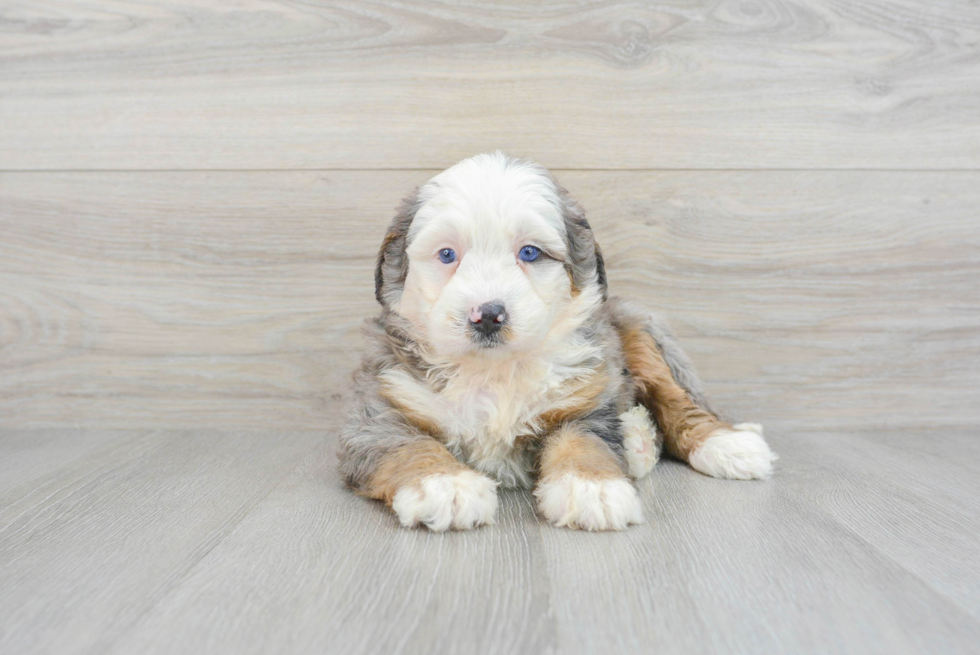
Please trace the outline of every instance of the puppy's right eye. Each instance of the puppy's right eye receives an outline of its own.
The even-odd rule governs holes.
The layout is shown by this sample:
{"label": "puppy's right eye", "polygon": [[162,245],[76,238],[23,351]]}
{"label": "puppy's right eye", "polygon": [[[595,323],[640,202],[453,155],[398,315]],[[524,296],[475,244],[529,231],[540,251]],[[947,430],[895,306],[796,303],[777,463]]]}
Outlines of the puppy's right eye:
{"label": "puppy's right eye", "polygon": [[447,248],[440,251],[438,255],[440,260],[444,263],[447,264],[454,262],[456,259],[456,254],[454,250]]}
{"label": "puppy's right eye", "polygon": [[526,262],[533,262],[537,260],[540,254],[540,249],[534,246],[526,245],[521,248],[519,253],[520,259]]}

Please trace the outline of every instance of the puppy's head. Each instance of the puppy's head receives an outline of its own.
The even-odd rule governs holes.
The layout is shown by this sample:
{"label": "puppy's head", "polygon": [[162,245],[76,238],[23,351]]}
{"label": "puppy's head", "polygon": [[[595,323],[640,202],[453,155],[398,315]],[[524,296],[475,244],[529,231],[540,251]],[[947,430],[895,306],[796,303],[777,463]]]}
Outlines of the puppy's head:
{"label": "puppy's head", "polygon": [[431,179],[403,203],[382,244],[376,268],[376,296],[382,305],[409,320],[438,356],[452,359],[475,355],[498,355],[530,351],[554,334],[555,329],[583,319],[605,298],[606,282],[601,255],[582,211],[543,167],[496,153],[466,159]]}

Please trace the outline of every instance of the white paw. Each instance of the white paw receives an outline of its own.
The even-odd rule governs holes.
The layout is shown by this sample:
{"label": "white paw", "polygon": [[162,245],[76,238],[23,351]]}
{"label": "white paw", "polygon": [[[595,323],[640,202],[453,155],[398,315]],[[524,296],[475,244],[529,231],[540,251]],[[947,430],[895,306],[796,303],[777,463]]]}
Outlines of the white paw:
{"label": "white paw", "polygon": [[599,530],[621,530],[629,525],[642,522],[642,509],[636,490],[627,479],[588,480],[569,473],[555,479],[541,481],[534,490],[539,509],[545,518],[557,526],[576,528],[592,531]]}
{"label": "white paw", "polygon": [[751,423],[747,422],[733,425],[733,428],[740,431],[748,431],[753,432],[760,436],[760,437],[764,437],[763,428],[762,424],[755,423]]}
{"label": "white paw", "polygon": [[733,429],[721,429],[712,434],[689,458],[690,465],[699,472],[714,477],[744,480],[757,479],[766,479],[772,475],[773,462],[778,458],[770,449],[761,435],[763,430],[759,424],[744,424],[735,425]]}
{"label": "white paw", "polygon": [[403,526],[409,527],[422,523],[435,532],[450,529],[470,529],[480,525],[493,523],[498,503],[496,492],[497,483],[485,476],[472,471],[462,471],[458,473],[433,475],[423,478],[418,486],[403,487],[397,491],[392,503],[392,508]]}
{"label": "white paw", "polygon": [[624,454],[628,469],[628,474],[635,479],[640,479],[650,472],[659,459],[660,451],[660,441],[657,437],[656,429],[651,420],[648,411],[641,405],[637,405],[619,416],[623,426],[624,442]]}

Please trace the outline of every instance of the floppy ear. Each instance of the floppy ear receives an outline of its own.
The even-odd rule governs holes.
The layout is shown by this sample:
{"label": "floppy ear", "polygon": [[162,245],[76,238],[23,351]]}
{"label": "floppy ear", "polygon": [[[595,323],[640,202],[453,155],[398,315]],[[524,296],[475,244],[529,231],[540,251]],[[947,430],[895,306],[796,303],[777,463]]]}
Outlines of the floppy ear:
{"label": "floppy ear", "polygon": [[376,298],[383,307],[388,308],[400,296],[408,270],[408,258],[406,252],[408,232],[419,206],[418,195],[419,190],[417,188],[411,195],[404,199],[389,227],[378,254],[375,272],[375,286]]}
{"label": "floppy ear", "polygon": [[598,284],[599,284],[602,290],[602,296],[604,300],[607,298],[608,287],[604,261],[600,246],[593,238],[596,258],[596,268]]}
{"label": "floppy ear", "polygon": [[572,280],[573,290],[580,290],[595,280],[600,287],[603,300],[607,299],[607,283],[605,267],[600,247],[596,242],[591,227],[585,217],[584,211],[565,189],[555,181],[556,189],[562,204],[562,212],[564,220],[569,257],[566,267]]}

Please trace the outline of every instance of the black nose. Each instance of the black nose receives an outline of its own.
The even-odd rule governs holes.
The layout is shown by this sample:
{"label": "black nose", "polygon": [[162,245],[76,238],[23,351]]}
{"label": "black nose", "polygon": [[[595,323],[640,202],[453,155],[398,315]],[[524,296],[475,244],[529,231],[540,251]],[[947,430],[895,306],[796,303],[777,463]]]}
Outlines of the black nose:
{"label": "black nose", "polygon": [[499,303],[486,303],[473,310],[470,314],[470,324],[477,332],[486,336],[490,336],[498,332],[505,323],[507,318],[504,305]]}

